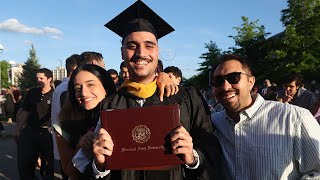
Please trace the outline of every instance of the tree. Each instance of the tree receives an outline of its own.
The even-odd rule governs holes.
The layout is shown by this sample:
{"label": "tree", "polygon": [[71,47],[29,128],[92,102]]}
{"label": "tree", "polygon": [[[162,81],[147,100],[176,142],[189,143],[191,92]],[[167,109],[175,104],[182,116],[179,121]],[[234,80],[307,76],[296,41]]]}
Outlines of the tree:
{"label": "tree", "polygon": [[254,72],[257,77],[257,79],[261,79],[264,75],[265,69],[265,58],[268,53],[268,48],[266,48],[266,36],[271,33],[266,33],[264,25],[258,25],[259,20],[250,22],[248,17],[242,16],[241,18],[243,22],[240,27],[233,27],[238,33],[234,36],[228,36],[234,40],[236,46],[230,48],[231,52],[242,56],[246,57],[248,61],[251,65]]}
{"label": "tree", "polygon": [[320,57],[320,0],[288,0],[288,8],[283,10],[282,11],[282,16],[281,20],[286,28],[284,34],[284,38],[280,39],[283,45],[281,49],[278,49],[276,54],[278,58],[282,61],[282,67],[287,71],[292,71],[299,72],[311,79],[319,79],[320,63],[319,57]]}
{"label": "tree", "polygon": [[207,88],[209,84],[209,67],[214,67],[216,64],[218,59],[221,54],[221,49],[219,49],[215,42],[210,41],[209,43],[205,43],[205,48],[209,51],[205,53],[204,53],[199,57],[202,59],[204,59],[205,60],[201,63],[199,63],[200,67],[200,68],[196,70],[199,72],[198,75],[196,75],[185,81],[185,84],[194,86],[200,89],[203,88]]}
{"label": "tree", "polygon": [[10,69],[10,65],[7,61],[3,60],[4,61],[0,61],[0,69],[1,67],[0,72],[1,72],[0,77],[1,75],[0,79],[1,77],[0,83],[1,81],[0,88],[8,88],[10,84],[9,85],[8,79],[9,75],[8,77],[8,70]]}
{"label": "tree", "polygon": [[34,46],[32,45],[30,50],[29,53],[29,57],[23,66],[23,71],[20,77],[19,78],[19,85],[22,91],[25,92],[26,89],[29,88],[35,87],[37,84],[36,78],[36,74],[37,70],[41,67],[38,61],[38,60]]}

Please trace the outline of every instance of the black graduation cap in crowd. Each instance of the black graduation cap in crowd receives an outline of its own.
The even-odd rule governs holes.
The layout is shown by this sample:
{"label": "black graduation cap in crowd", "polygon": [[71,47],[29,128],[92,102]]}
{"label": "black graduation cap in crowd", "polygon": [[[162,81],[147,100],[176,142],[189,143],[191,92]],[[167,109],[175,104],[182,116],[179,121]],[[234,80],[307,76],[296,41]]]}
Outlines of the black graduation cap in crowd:
{"label": "black graduation cap in crowd", "polygon": [[140,0],[137,0],[136,2],[126,9],[121,13],[106,24],[105,26],[123,38],[124,38],[129,34],[133,32],[144,31],[153,33],[156,36],[157,40],[175,30],[150,8]]}

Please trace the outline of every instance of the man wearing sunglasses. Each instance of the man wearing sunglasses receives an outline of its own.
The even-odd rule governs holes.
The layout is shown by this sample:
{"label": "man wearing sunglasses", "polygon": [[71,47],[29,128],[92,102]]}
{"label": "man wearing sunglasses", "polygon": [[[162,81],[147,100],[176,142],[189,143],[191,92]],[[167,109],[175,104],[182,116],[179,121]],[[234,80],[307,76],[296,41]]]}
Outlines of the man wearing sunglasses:
{"label": "man wearing sunglasses", "polygon": [[262,96],[258,94],[256,97],[251,96],[250,92],[254,85],[255,79],[249,66],[244,59],[235,55],[226,55],[221,58],[219,63],[216,67],[212,77],[212,83],[216,97],[226,110],[212,114],[211,119],[216,128],[216,134],[221,144],[224,158],[224,166],[227,179],[306,179],[316,179],[320,178],[320,133],[320,126],[310,112],[306,109],[284,103],[264,100]]}

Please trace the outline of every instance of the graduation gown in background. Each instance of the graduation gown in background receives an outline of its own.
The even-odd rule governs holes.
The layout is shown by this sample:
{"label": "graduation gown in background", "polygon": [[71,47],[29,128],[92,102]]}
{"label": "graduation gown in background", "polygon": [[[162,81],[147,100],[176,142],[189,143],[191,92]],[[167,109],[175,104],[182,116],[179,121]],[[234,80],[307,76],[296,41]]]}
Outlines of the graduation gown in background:
{"label": "graduation gown in background", "polygon": [[[113,171],[104,179],[119,180],[170,180],[193,179],[209,180],[216,179],[224,179],[222,165],[222,154],[220,145],[217,138],[214,136],[213,129],[210,118],[210,112],[206,103],[199,91],[191,87],[180,87],[179,92],[175,95],[169,97],[165,97],[163,102],[160,101],[157,92],[152,96],[146,99],[146,101],[143,106],[150,106],[174,104],[178,103],[180,108],[180,119],[181,125],[183,125],[193,138],[193,147],[199,155],[200,161],[200,166],[195,170],[188,169],[182,164],[179,169],[175,170],[129,170]],[[139,98],[127,92],[125,88],[121,88],[118,92],[106,99],[102,104],[102,109],[123,109],[140,107],[140,104],[135,101]]]}

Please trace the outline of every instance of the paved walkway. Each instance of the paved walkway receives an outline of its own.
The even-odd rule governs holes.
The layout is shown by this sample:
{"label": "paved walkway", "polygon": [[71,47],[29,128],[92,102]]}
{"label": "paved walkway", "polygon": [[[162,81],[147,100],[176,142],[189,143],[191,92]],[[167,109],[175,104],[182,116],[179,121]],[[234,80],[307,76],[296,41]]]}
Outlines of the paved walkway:
{"label": "paved walkway", "polygon": [[[14,123],[4,123],[2,122],[4,126],[5,130],[0,136],[0,179],[3,180],[18,180],[19,178],[17,166],[17,149],[15,137],[16,124]],[[60,168],[58,161],[55,161],[54,163],[55,169],[55,179],[57,180],[61,179]],[[39,175],[39,169],[37,169],[35,174]]]}

